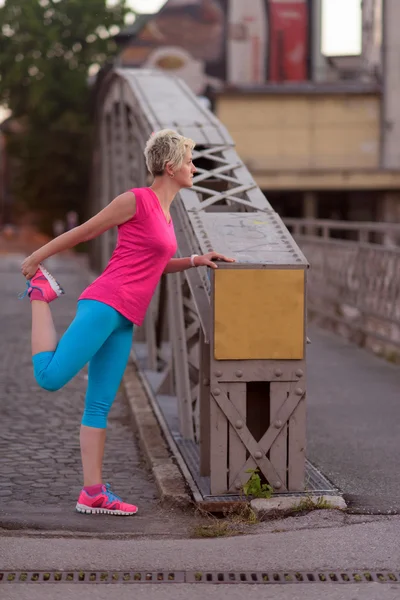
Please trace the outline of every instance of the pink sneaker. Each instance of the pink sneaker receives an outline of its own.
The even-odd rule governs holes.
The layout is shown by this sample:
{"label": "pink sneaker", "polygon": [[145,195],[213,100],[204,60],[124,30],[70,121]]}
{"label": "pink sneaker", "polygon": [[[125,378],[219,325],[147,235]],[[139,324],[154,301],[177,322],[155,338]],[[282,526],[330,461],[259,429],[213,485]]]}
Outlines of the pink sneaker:
{"label": "pink sneaker", "polygon": [[82,489],[77,502],[76,509],[77,512],[89,514],[109,514],[123,516],[135,515],[139,511],[136,506],[123,502],[122,499],[111,492],[109,484],[105,484],[102,488],[102,492],[94,496],[90,496],[86,491]]}
{"label": "pink sneaker", "polygon": [[23,299],[27,294],[31,300],[41,300],[49,303],[65,293],[61,286],[51,274],[41,265],[32,278],[33,279],[27,281],[27,288],[24,293],[20,294],[19,298]]}

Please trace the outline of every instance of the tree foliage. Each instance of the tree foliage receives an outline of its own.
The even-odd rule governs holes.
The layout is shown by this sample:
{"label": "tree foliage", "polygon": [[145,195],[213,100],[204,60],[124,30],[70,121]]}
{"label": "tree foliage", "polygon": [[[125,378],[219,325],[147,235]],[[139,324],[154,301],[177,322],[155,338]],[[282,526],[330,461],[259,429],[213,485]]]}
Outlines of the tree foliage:
{"label": "tree foliage", "polygon": [[90,158],[90,135],[91,131],[89,74],[112,59],[117,49],[113,37],[123,23],[127,11],[124,0],[107,7],[106,0],[6,0],[0,10],[0,103],[8,105],[14,117],[24,124],[22,133],[11,135],[9,151],[19,159],[20,166],[14,193],[28,205],[47,215],[47,222],[71,209],[80,211],[87,195]]}

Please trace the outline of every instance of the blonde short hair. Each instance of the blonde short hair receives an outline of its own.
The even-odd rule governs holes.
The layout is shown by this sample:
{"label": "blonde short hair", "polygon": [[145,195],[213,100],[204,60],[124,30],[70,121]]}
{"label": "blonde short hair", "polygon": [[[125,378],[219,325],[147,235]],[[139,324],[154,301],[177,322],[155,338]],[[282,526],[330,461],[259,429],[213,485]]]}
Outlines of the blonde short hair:
{"label": "blonde short hair", "polygon": [[175,169],[179,169],[182,166],[187,149],[193,150],[195,143],[194,141],[181,135],[173,130],[165,129],[152,134],[147,143],[145,149],[146,164],[149,171],[154,177],[163,175],[165,168],[168,163]]}

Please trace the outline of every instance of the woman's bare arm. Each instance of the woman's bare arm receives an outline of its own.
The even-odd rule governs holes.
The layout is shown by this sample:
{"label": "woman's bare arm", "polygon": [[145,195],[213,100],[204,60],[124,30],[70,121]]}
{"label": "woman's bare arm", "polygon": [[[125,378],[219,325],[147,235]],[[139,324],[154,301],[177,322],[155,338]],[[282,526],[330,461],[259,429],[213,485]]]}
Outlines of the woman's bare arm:
{"label": "woman's bare arm", "polygon": [[106,207],[93,217],[81,225],[69,231],[62,234],[40,248],[24,261],[22,268],[23,274],[28,278],[33,277],[39,263],[56,254],[72,248],[81,243],[95,238],[104,232],[127,221],[134,216],[136,209],[136,200],[133,192],[125,192],[116,198]]}

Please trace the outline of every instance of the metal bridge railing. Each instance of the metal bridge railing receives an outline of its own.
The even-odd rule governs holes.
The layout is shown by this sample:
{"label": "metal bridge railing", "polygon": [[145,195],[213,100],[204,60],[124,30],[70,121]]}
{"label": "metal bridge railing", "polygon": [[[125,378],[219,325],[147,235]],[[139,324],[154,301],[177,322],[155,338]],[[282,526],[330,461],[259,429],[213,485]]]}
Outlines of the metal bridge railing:
{"label": "metal bridge railing", "polygon": [[359,344],[370,348],[376,352],[393,360],[400,356],[400,224],[300,219],[285,219],[285,223],[310,261],[311,267],[308,280],[308,303],[309,315],[326,326],[330,326]]}
{"label": "metal bridge railing", "polygon": [[[99,209],[124,190],[148,184],[143,152],[146,140],[153,131],[169,127],[196,141],[194,160],[198,169],[193,188],[181,191],[171,209],[180,252],[183,256],[215,250],[238,259],[234,265],[223,264],[212,274],[204,268],[164,276],[149,308],[144,325],[135,335],[134,348],[138,363],[145,374],[172,434],[178,441],[188,463],[196,455],[197,479],[208,483],[205,493],[214,496],[239,494],[250,475],[247,470],[258,468],[262,477],[280,492],[304,490],[305,481],[306,367],[305,363],[306,323],[305,298],[308,262],[236,153],[231,136],[212,113],[205,109],[182,81],[155,71],[124,69],[111,73],[103,82],[98,96],[97,119],[98,145],[94,160],[93,203]],[[107,262],[115,244],[115,231],[102,236],[102,267]]]}

